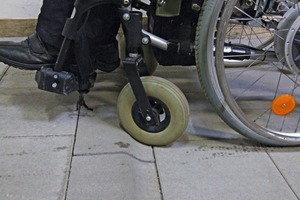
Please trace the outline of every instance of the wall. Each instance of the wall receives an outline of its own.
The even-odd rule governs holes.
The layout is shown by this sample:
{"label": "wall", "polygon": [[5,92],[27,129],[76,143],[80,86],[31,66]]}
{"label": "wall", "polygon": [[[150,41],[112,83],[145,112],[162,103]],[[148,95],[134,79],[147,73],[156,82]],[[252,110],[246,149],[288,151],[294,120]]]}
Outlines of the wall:
{"label": "wall", "polygon": [[11,19],[30,18],[37,18],[40,8],[42,4],[42,0],[1,0],[0,13],[0,19]]}
{"label": "wall", "polygon": [[[0,37],[21,37],[30,35],[35,30],[36,22],[43,0],[1,0],[0,13]],[[146,3],[149,3],[149,0],[142,0]]]}
{"label": "wall", "polygon": [[0,13],[0,37],[20,37],[27,36],[33,33],[35,29],[36,24],[36,20],[40,11],[40,9],[43,0],[1,0]]}
{"label": "wall", "polygon": [[[1,1],[0,12],[0,19],[16,19],[25,18],[37,18],[38,15],[42,4],[42,0],[0,0]],[[149,0],[142,0],[146,3],[149,3]]]}

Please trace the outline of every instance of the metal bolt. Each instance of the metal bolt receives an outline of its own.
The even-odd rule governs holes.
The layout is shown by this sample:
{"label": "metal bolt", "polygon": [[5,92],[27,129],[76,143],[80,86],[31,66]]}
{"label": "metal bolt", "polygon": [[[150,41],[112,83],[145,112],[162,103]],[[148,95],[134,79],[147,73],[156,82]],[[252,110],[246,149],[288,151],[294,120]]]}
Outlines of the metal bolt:
{"label": "metal bolt", "polygon": [[58,79],[58,75],[56,73],[53,77],[54,79]]}
{"label": "metal bolt", "polygon": [[162,6],[166,4],[166,0],[160,0],[158,4],[160,6]]}
{"label": "metal bolt", "polygon": [[58,85],[55,81],[52,85],[52,88],[57,88]]}
{"label": "metal bolt", "polygon": [[192,5],[192,9],[196,11],[200,11],[201,9],[200,5],[199,5],[195,3],[193,4]]}
{"label": "metal bolt", "polygon": [[138,57],[139,54],[135,53],[129,53],[129,57],[134,58]]}
{"label": "metal bolt", "polygon": [[142,37],[142,43],[146,45],[147,44],[149,43],[149,38],[148,37],[144,37],[143,39]]}
{"label": "metal bolt", "polygon": [[122,2],[126,5],[128,5],[130,2],[130,0],[125,0]]}
{"label": "metal bolt", "polygon": [[150,116],[147,116],[146,119],[146,121],[150,122],[152,119]]}
{"label": "metal bolt", "polygon": [[124,13],[123,15],[123,19],[126,21],[129,21],[130,19],[130,15],[128,13]]}

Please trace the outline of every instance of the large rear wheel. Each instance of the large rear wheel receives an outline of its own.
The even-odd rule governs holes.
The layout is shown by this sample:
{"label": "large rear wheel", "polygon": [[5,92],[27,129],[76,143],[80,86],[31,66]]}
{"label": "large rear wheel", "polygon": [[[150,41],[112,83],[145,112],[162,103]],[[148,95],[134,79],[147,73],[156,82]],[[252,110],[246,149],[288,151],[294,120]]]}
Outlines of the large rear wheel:
{"label": "large rear wheel", "polygon": [[[222,1],[218,0],[205,0],[197,28],[196,45],[196,60],[200,79],[210,101],[224,121],[237,131],[245,136],[266,144],[285,146],[300,145],[300,107],[298,103],[300,99],[300,80],[299,76],[300,70],[300,39],[300,21],[296,19],[300,16],[300,6],[292,1],[282,1],[285,9],[279,10],[261,9],[259,13],[255,9],[256,1],[248,1],[244,4],[237,0]],[[243,64],[235,66],[234,62],[239,62]],[[226,66],[230,62],[230,67]]]}

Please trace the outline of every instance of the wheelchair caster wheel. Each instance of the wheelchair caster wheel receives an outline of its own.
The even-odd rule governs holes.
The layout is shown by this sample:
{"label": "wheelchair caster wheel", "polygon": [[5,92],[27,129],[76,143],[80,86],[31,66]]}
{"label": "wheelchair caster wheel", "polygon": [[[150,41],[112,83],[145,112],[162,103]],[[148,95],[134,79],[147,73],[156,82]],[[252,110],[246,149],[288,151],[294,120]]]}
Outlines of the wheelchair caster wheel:
{"label": "wheelchair caster wheel", "polygon": [[158,146],[167,145],[173,142],[182,135],[187,127],[189,119],[189,108],[188,103],[183,93],[172,83],[164,79],[157,77],[150,76],[141,78],[142,82],[154,113],[157,118],[158,123],[154,125],[149,124],[143,119],[139,112],[135,97],[131,88],[130,84],[125,85],[118,98],[117,105],[120,122],[123,128],[136,140],[144,144]]}

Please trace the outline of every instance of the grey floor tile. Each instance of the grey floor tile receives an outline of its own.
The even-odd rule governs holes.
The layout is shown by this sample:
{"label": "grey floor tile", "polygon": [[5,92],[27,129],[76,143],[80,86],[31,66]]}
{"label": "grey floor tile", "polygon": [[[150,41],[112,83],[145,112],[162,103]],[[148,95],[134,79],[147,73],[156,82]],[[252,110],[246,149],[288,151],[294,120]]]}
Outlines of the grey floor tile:
{"label": "grey floor tile", "polygon": [[0,199],[11,199],[15,200],[23,199],[52,200],[63,199],[65,192],[73,146],[73,138],[75,133],[77,121],[77,110],[75,112],[77,96],[71,95],[67,97],[54,94],[38,90],[34,80],[35,72],[15,69],[10,67],[6,72],[6,68],[2,70],[5,74],[0,81],[0,128],[0,155],[1,159],[0,172]]}
{"label": "grey floor tile", "polygon": [[76,103],[78,96],[75,94],[68,96],[63,96],[43,91],[37,89],[36,83],[34,81],[34,76],[35,72],[17,70],[10,68],[0,82],[0,112],[2,113],[0,116],[0,136],[16,136],[51,135],[67,135],[75,133],[77,118]]}
{"label": "grey floor tile", "polygon": [[268,152],[274,163],[280,172],[281,172],[287,183],[291,188],[295,194],[300,200],[300,186],[299,188],[300,182],[300,166],[299,168],[300,162],[299,154],[300,150],[300,147],[295,147],[293,148],[271,148]]}
{"label": "grey floor tile", "polygon": [[172,82],[183,92],[187,99],[189,103],[190,113],[190,121],[186,133],[180,140],[184,140],[188,141],[195,140],[201,140],[204,138],[214,138],[218,139],[225,138],[229,138],[233,139],[242,137],[229,127],[216,113],[208,101],[201,87],[199,79],[197,70],[195,66],[188,67],[176,66],[170,67],[160,67],[155,73],[155,75],[160,76],[167,79]]}
{"label": "grey floor tile", "polygon": [[162,187],[163,195],[165,200],[199,199],[212,200],[233,200],[237,199],[250,200],[257,199],[264,200],[277,199],[296,200],[297,198],[284,179],[264,149],[238,140],[219,141],[215,140],[201,140],[185,143],[174,143],[170,148],[155,148],[155,151],[160,179]]}
{"label": "grey floor tile", "polygon": [[67,200],[118,200],[122,199],[127,200],[160,200],[161,196],[156,172],[154,162],[144,162],[125,154],[106,154],[108,155],[94,156],[86,156],[74,157],[72,167],[68,193],[67,194]]}
{"label": "grey floor tile", "polygon": [[0,199],[7,200],[61,200],[64,198],[70,163],[71,153],[73,141],[73,137],[68,136],[50,137],[12,137],[6,138],[0,137]]}
{"label": "grey floor tile", "polygon": [[[20,92],[25,88],[31,89],[36,88],[37,88],[37,85],[35,81],[35,75],[36,71],[34,71],[22,70],[11,67],[9,67],[9,68],[5,74],[4,75],[0,83],[1,88],[8,88],[13,89],[15,90],[10,92]],[[2,64],[1,66],[5,69],[7,66]]]}
{"label": "grey floor tile", "polygon": [[117,111],[116,102],[120,91],[124,84],[123,76],[118,73],[113,73],[111,74],[102,76],[90,93],[86,97],[86,101],[88,105],[95,109],[93,112],[87,111],[83,108],[79,119],[75,149],[75,155],[90,154],[101,154],[109,152],[124,152],[132,155],[140,159],[150,161],[154,160],[152,149],[151,147],[141,144],[128,135],[120,126]]}
{"label": "grey floor tile", "polygon": [[110,106],[106,105],[106,106],[96,108],[92,116],[80,116],[78,127],[77,136],[74,154],[77,155],[90,155],[110,153],[114,152],[116,153],[120,152],[124,153],[129,154],[142,160],[150,161],[154,160],[152,148],[139,143],[132,138],[120,127],[115,106]]}
{"label": "grey floor tile", "polygon": [[[190,104],[191,117],[188,128],[183,136],[176,142],[168,147],[162,148],[155,148],[155,157],[152,148],[139,143],[130,137],[120,126],[117,114],[116,103],[119,92],[127,82],[122,70],[98,76],[95,86],[86,97],[86,103],[95,110],[91,112],[82,108],[77,129],[77,113],[74,108],[79,94],[73,94],[67,97],[38,90],[34,80],[35,72],[31,72],[19,70],[0,65],[0,128],[0,199],[53,199],[62,200],[66,186],[66,180],[75,130],[77,131],[71,175],[68,190],[68,200],[121,199],[161,199],[158,179],[160,180],[163,194],[165,200],[206,199],[221,200],[248,199],[281,199],[290,200],[299,198],[299,172],[298,168],[300,161],[297,157],[299,149],[289,148],[263,148],[239,135],[226,125],[217,115],[208,103],[200,86],[195,67],[160,67],[155,75],[167,78],[178,86],[185,94]],[[158,166],[159,178],[157,176],[155,158]]]}
{"label": "grey floor tile", "polygon": [[95,86],[92,90],[86,97],[86,103],[95,110],[91,112],[83,108],[81,110],[77,131],[73,162],[67,198],[69,200],[73,200],[116,199],[126,199],[130,200],[139,199],[159,200],[161,199],[159,186],[152,147],[141,144],[129,136],[120,126],[117,113],[116,103],[119,92],[126,82],[118,72],[108,75],[104,75],[96,82]]}
{"label": "grey floor tile", "polygon": [[8,68],[8,66],[2,63],[0,63],[0,82]]}
{"label": "grey floor tile", "polygon": [[203,93],[198,95],[194,94],[187,94],[187,98],[189,102],[190,112],[190,119],[188,127],[186,131],[187,133],[187,140],[191,141],[192,140],[201,140],[205,138],[216,139],[240,139],[245,138],[236,132],[225,123],[217,114],[206,99]]}

